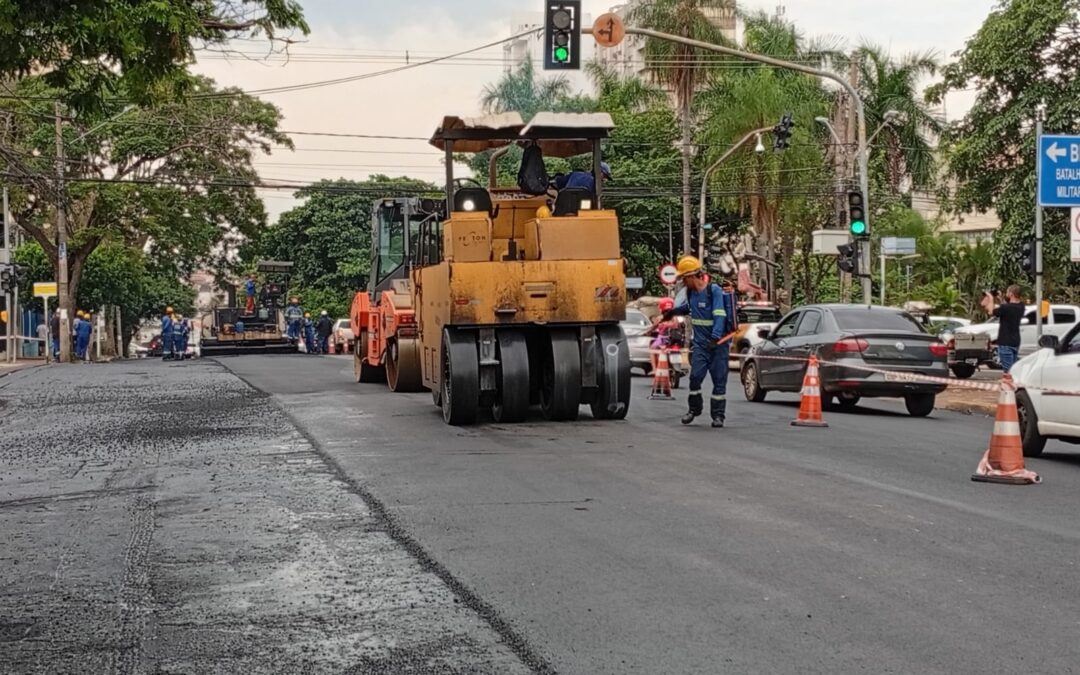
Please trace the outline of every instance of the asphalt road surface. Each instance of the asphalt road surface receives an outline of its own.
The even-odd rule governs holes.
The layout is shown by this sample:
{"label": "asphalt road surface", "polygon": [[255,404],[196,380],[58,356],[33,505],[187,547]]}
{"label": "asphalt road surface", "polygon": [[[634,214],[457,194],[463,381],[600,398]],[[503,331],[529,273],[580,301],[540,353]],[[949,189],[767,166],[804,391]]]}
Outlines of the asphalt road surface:
{"label": "asphalt road surface", "polygon": [[686,402],[647,401],[648,379],[638,378],[627,422],[565,422],[447,428],[428,394],[394,395],[381,386],[354,384],[348,357],[252,356],[176,364],[157,361],[32,369],[0,379],[0,671],[35,672],[676,673],[1067,673],[1080,671],[1080,586],[1076,583],[1080,528],[1074,515],[1080,488],[1080,449],[1051,441],[1044,458],[1028,462],[1046,482],[1027,487],[975,484],[968,479],[989,439],[992,419],[944,412],[915,421],[895,402],[872,403],[854,413],[826,413],[830,429],[794,429],[795,396],[750,405],[732,388],[728,429],[676,424]]}
{"label": "asphalt road surface", "polygon": [[582,421],[454,428],[445,426],[429,394],[396,395],[377,385],[354,384],[348,357],[233,357],[220,361],[259,390],[270,393],[325,456],[360,488],[460,587],[526,643],[521,649],[564,673],[1063,673],[1080,671],[1080,586],[1076,583],[1080,553],[1080,451],[1051,441],[1044,458],[1027,463],[1044,476],[1044,485],[1020,487],[971,483],[970,476],[992,432],[991,418],[942,412],[921,420],[909,418],[897,402],[872,402],[853,413],[827,413],[830,429],[791,428],[797,397],[774,395],[764,404],[745,403],[733,376],[728,429],[677,425],[686,402],[647,401],[648,379],[637,378],[630,419],[622,423]]}
{"label": "asphalt road surface", "polygon": [[73,365],[20,371],[0,380],[0,673],[492,673],[528,673],[537,664],[513,641],[514,635],[462,602],[465,596],[442,581],[438,566],[416,554],[343,476],[316,451],[275,403],[212,362],[163,363],[157,360],[98,366]]}

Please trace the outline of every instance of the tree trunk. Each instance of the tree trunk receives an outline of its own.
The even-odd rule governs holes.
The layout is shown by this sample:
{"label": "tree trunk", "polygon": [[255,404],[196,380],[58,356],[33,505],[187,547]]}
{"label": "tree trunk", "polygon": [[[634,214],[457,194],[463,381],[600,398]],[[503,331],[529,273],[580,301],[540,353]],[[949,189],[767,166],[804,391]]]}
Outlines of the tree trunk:
{"label": "tree trunk", "polygon": [[691,238],[691,113],[691,95],[685,91],[682,98],[680,115],[681,119],[682,147],[682,205],[683,227],[683,255],[689,255],[693,253]]}

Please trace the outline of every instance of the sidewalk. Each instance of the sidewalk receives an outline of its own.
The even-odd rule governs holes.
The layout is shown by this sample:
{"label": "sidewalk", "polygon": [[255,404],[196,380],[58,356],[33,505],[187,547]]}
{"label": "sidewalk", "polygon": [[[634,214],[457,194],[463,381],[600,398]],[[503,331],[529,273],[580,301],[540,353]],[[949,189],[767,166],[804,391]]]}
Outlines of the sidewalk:
{"label": "sidewalk", "polygon": [[44,359],[20,359],[19,361],[12,363],[0,361],[0,377],[4,377],[13,372],[46,364]]}
{"label": "sidewalk", "polygon": [[999,396],[999,392],[955,386],[951,386],[937,396],[936,407],[940,409],[951,410],[971,414],[978,414],[995,415]]}

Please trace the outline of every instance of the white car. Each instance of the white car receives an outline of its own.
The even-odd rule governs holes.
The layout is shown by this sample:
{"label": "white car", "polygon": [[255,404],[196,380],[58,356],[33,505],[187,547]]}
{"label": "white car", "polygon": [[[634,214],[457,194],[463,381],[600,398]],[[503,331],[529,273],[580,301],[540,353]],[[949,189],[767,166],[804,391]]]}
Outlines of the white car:
{"label": "white car", "polygon": [[350,353],[354,348],[355,338],[351,327],[351,323],[350,319],[338,319],[333,326],[332,338],[335,346],[334,352],[339,354]]}
{"label": "white car", "polygon": [[1011,370],[1017,389],[1017,407],[1025,456],[1033,457],[1041,454],[1048,439],[1055,439],[1074,444],[1080,444],[1080,396],[1063,394],[1041,389],[1080,392],[1080,324],[1076,324],[1063,338],[1053,335],[1044,335],[1038,351],[1018,361]]}
{"label": "white car", "polygon": [[[1043,321],[1043,333],[1061,337],[1074,325],[1080,320],[1080,307],[1072,305],[1050,305],[1050,311]],[[1036,305],[1029,305],[1021,322],[1021,345],[1020,352],[1022,356],[1029,354],[1038,349],[1036,335]],[[992,343],[996,343],[998,332],[998,320],[994,318],[988,323],[968,325],[954,329],[954,335],[963,335],[983,334],[987,336]]]}

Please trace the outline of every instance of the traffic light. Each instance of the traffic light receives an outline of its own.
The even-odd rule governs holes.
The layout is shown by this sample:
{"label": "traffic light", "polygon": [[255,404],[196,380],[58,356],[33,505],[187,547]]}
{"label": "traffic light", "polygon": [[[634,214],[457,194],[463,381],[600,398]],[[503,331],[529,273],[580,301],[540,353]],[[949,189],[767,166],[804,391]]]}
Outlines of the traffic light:
{"label": "traffic light", "polygon": [[848,193],[848,205],[849,231],[852,236],[861,238],[869,236],[869,232],[865,217],[865,211],[862,192],[856,191],[852,191]]}
{"label": "traffic light", "polygon": [[1036,271],[1035,246],[1034,240],[1024,240],[1021,250],[1020,265],[1021,269],[1026,273],[1030,275],[1034,275]]}
{"label": "traffic light", "polygon": [[854,275],[858,275],[858,246],[851,244],[844,244],[837,247],[839,252],[838,265],[841,271]]}
{"label": "traffic light", "polygon": [[780,122],[774,129],[774,151],[778,152],[786,149],[790,147],[790,140],[792,133],[792,127],[794,126],[793,115],[790,113],[785,113]]}
{"label": "traffic light", "polygon": [[580,70],[581,0],[548,0],[545,16],[545,40],[544,69],[549,70]]}

